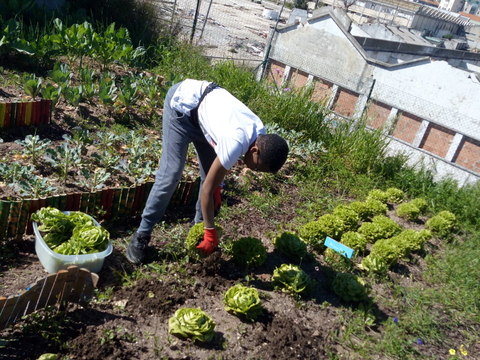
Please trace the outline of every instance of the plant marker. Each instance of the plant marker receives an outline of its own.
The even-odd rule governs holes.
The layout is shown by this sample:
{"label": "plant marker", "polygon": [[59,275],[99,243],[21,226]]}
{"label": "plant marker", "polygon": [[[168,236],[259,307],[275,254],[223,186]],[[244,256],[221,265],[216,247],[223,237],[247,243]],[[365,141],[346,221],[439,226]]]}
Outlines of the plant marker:
{"label": "plant marker", "polygon": [[330,248],[335,251],[348,258],[351,259],[354,253],[354,250],[338,242],[327,236],[325,241],[324,244],[325,246]]}

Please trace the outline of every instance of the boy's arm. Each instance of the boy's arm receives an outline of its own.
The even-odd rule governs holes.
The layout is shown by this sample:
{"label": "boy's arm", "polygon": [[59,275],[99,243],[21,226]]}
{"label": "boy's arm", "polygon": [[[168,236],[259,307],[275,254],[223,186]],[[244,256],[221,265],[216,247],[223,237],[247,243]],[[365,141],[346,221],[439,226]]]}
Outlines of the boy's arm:
{"label": "boy's arm", "polygon": [[200,195],[203,219],[205,228],[214,228],[214,192],[222,182],[228,170],[224,168],[220,161],[218,157],[216,157],[211,166],[206,177],[204,182],[202,186],[202,190]]}

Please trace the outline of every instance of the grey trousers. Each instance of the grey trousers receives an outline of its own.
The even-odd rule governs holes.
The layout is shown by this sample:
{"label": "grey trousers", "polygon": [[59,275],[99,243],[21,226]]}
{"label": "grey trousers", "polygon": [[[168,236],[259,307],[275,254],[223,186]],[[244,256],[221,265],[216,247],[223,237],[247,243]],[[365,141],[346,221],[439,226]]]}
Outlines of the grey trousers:
{"label": "grey trousers", "polygon": [[[156,173],[155,182],[150,193],[143,211],[141,223],[137,231],[142,233],[151,234],[155,225],[161,220],[176,188],[181,179],[186,159],[189,144],[193,143],[199,160],[201,180],[200,192],[202,187],[204,180],[216,156],[214,149],[208,143],[201,130],[193,125],[190,121],[189,116],[176,111],[170,107],[170,102],[173,95],[180,83],[171,87],[167,93],[164,104],[163,121],[162,156],[161,156],[159,168]],[[195,223],[203,221],[199,196],[196,205]]]}

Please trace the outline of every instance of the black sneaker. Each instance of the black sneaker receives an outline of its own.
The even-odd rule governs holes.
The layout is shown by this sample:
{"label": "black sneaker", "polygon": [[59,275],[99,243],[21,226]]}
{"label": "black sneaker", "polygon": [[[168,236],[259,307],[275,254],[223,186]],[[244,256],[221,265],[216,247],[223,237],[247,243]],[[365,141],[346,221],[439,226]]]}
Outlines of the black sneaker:
{"label": "black sneaker", "polygon": [[151,235],[145,233],[139,232],[135,232],[132,237],[127,249],[126,256],[129,261],[135,264],[138,264],[142,262],[145,256],[145,250],[151,238]]}

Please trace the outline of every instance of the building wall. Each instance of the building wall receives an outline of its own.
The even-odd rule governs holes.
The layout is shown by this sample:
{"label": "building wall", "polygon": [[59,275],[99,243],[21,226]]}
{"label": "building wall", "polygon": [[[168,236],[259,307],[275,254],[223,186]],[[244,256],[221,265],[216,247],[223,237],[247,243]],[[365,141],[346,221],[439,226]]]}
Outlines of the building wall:
{"label": "building wall", "polygon": [[359,94],[354,92],[347,89],[339,89],[334,100],[333,109],[340,114],[347,117],[352,117],[354,113],[356,104],[358,100]]}
{"label": "building wall", "polygon": [[422,123],[422,119],[414,115],[407,112],[400,112],[396,120],[395,126],[392,132],[392,136],[398,139],[408,143],[413,145],[413,143]]}
{"label": "building wall", "polygon": [[456,163],[464,167],[472,170],[476,172],[480,173],[480,142],[469,138],[463,140],[461,145],[460,145],[457,157],[454,159]]}
{"label": "building wall", "polygon": [[375,129],[379,129],[386,125],[387,119],[389,118],[392,108],[391,106],[373,100],[369,105],[366,112],[367,120],[367,124]]}
{"label": "building wall", "polygon": [[427,130],[424,138],[420,145],[420,148],[425,150],[442,158],[446,157],[447,153],[455,135],[455,132],[438,125],[431,123]]}

